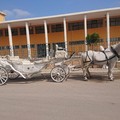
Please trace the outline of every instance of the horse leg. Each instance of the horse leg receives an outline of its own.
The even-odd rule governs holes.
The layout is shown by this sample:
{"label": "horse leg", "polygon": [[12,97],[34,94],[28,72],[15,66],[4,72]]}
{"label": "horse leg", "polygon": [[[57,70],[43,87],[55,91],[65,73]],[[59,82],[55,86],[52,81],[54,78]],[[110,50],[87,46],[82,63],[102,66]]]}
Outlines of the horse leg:
{"label": "horse leg", "polygon": [[110,79],[110,81],[113,81],[114,79],[112,71],[112,69],[109,69],[108,72],[108,79]]}
{"label": "horse leg", "polygon": [[87,74],[88,78],[91,78],[91,73],[90,75],[89,67],[85,70],[87,70]]}
{"label": "horse leg", "polygon": [[90,78],[91,76],[89,70],[89,68],[91,64],[91,62],[87,63],[85,66],[84,64],[83,70],[84,80],[87,81],[88,80],[87,76],[88,77]]}
{"label": "horse leg", "polygon": [[114,79],[113,74],[113,69],[115,65],[115,63],[111,64],[108,66],[108,77],[110,80],[111,81],[115,80]]}
{"label": "horse leg", "polygon": [[87,68],[85,66],[83,69],[83,74],[85,82],[86,81],[88,80],[87,75]]}

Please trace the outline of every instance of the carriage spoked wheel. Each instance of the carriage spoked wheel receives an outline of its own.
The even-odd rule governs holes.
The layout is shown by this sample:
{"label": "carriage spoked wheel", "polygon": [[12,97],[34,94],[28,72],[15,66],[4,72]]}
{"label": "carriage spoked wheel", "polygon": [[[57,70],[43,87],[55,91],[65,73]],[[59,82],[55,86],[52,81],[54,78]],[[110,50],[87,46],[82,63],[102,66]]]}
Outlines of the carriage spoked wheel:
{"label": "carriage spoked wheel", "polygon": [[70,74],[70,69],[67,64],[63,64],[65,65],[62,65],[62,67],[65,71],[66,73],[66,77],[65,79],[66,81],[69,76]]}
{"label": "carriage spoked wheel", "polygon": [[66,77],[66,73],[64,69],[62,68],[63,67],[58,66],[54,67],[51,71],[51,77],[53,81],[58,82],[56,83],[63,82],[64,81]]}
{"label": "carriage spoked wheel", "polygon": [[8,74],[7,70],[3,67],[0,66],[0,85],[3,85],[7,82],[8,78]]}
{"label": "carriage spoked wheel", "polygon": [[8,74],[10,80],[11,79],[15,79],[19,77],[19,74],[13,70],[10,70]]}

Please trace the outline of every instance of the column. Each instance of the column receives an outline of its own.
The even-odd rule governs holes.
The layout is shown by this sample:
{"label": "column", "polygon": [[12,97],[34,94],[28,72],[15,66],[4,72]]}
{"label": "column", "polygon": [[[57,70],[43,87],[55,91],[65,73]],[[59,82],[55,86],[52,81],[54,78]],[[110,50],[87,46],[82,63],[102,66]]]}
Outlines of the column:
{"label": "column", "polygon": [[49,58],[49,53],[48,40],[48,36],[47,23],[45,19],[44,21],[44,26],[45,32],[45,36],[46,48],[46,58]]}
{"label": "column", "polygon": [[14,56],[13,44],[12,40],[12,36],[11,27],[9,23],[8,26],[8,32],[9,40],[10,52],[10,56]]}
{"label": "column", "polygon": [[107,40],[108,48],[110,48],[110,18],[109,13],[108,11],[106,15],[107,23]]}
{"label": "column", "polygon": [[84,27],[85,39],[85,51],[88,51],[87,43],[86,39],[87,35],[87,17],[88,16],[84,15]]}
{"label": "column", "polygon": [[65,48],[66,52],[68,52],[68,48],[67,39],[67,30],[66,23],[66,19],[64,17],[63,21],[64,25],[64,36]]}
{"label": "column", "polygon": [[27,44],[28,54],[28,58],[32,59],[31,58],[31,51],[30,40],[29,27],[28,22],[25,23],[26,28],[26,32]]}

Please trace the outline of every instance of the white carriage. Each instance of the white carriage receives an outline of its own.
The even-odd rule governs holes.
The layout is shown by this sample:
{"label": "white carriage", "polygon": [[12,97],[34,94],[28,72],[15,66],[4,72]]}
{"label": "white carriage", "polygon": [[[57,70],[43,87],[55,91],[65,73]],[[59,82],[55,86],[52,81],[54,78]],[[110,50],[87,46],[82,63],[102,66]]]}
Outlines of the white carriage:
{"label": "white carriage", "polygon": [[0,85],[1,85],[5,84],[8,80],[9,79],[14,79],[20,76],[25,79],[28,79],[33,77],[37,74],[39,74],[40,75],[42,70],[45,69],[47,69],[48,66],[50,66],[51,72],[50,72],[52,80],[56,82],[61,82],[65,80],[68,76],[69,72],[69,65],[65,63],[69,61],[71,57],[70,58],[66,58],[67,55],[66,54],[65,50],[61,49],[57,49],[56,52],[55,56],[54,58],[46,59],[42,59],[34,61],[33,61],[26,59],[20,59],[19,56],[13,56],[13,57],[8,55],[0,58]]}
{"label": "white carriage", "polygon": [[[56,44],[56,52],[54,57],[47,59],[46,58],[44,59],[35,60],[23,59],[19,58],[19,56],[8,56],[10,55],[0,57],[0,85],[1,85],[5,84],[8,80],[9,79],[15,79],[19,77],[20,76],[25,79],[28,79],[34,77],[36,75],[41,75],[42,71],[43,70],[47,70],[49,66],[50,71],[50,75],[53,81],[57,82],[61,82],[68,78],[71,69],[77,68],[75,64],[74,66],[72,63],[73,58],[76,58],[72,56],[74,56],[74,51],[68,58],[68,55],[64,48],[60,47],[59,48]],[[80,62],[80,59],[79,57],[78,60]],[[78,67],[80,64],[80,63],[77,66]]]}
{"label": "white carriage", "polygon": [[[19,59],[18,56],[16,60],[16,56],[14,57],[7,56],[7,59],[6,57],[1,59],[0,60],[0,83],[1,85],[5,84],[8,80],[9,79],[14,79],[20,76],[24,78],[24,79],[28,79],[33,77],[36,74],[40,74],[43,69],[46,68],[47,68],[48,64],[49,65],[54,63],[50,60],[46,61],[48,60],[39,60],[31,62],[30,60],[24,59]],[[63,70],[64,69],[59,67],[57,70],[58,73],[59,71],[59,81],[62,81],[65,77],[65,71]],[[58,79],[57,77],[56,79]]]}

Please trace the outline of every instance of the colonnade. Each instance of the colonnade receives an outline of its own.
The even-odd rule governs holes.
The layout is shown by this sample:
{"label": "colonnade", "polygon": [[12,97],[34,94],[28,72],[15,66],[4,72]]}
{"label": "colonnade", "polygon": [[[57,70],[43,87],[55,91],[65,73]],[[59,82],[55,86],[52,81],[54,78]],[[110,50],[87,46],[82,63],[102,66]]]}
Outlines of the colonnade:
{"label": "colonnade", "polygon": [[[31,50],[30,43],[31,45],[30,39],[29,26],[29,22],[25,22],[26,34],[27,47],[28,53],[28,57],[31,58]],[[48,35],[47,24],[47,20],[42,21],[44,22],[45,37],[46,51],[46,57],[49,57],[49,45],[48,47],[49,41]],[[8,34],[9,38],[10,54],[12,56],[14,56],[13,44],[12,35],[11,26],[12,25],[8,24]],[[110,17],[109,12],[106,13],[107,27],[107,47],[110,48]],[[64,16],[63,20],[64,32],[64,36],[65,50],[68,51],[67,36],[67,20]],[[84,28],[85,44],[85,48],[86,52],[88,50],[86,42],[87,30],[87,15],[84,15]]]}

